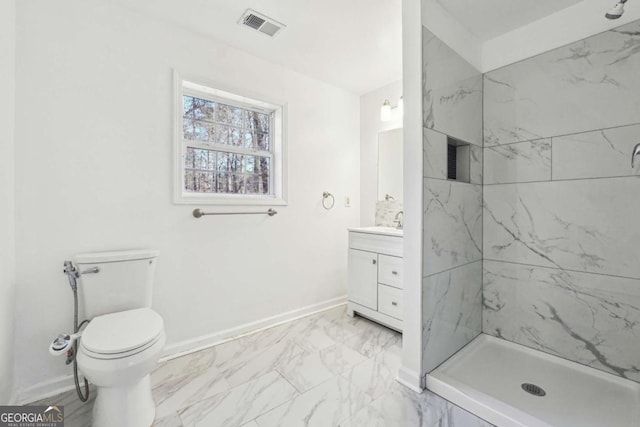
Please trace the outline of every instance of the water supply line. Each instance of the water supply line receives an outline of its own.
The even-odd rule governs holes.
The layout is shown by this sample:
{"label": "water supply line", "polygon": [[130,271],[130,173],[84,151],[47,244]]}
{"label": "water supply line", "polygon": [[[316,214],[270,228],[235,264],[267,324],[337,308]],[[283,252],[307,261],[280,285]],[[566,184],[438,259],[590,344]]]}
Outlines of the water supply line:
{"label": "water supply line", "polygon": [[[80,276],[80,273],[71,261],[64,261],[64,273],[67,274],[70,286],[73,292],[74,300],[74,335],[78,337],[82,334],[78,334],[83,325],[89,322],[89,320],[85,320],[78,324],[78,305],[77,284],[77,280]],[[73,369],[75,388],[79,398],[82,402],[86,402],[89,397],[89,385],[88,380],[84,377],[84,387],[85,391],[83,394],[79,381],[77,362],[76,358],[78,347],[78,339],[73,339],[73,346],[67,350],[67,357],[66,364],[73,363]]]}

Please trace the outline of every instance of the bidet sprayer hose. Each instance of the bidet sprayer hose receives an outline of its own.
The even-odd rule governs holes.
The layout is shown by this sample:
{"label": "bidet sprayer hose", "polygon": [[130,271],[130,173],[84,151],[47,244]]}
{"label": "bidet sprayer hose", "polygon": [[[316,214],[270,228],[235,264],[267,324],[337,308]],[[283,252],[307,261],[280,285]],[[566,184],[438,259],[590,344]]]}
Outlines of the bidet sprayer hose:
{"label": "bidet sprayer hose", "polygon": [[[88,322],[88,319],[79,324],[78,321],[78,306],[77,283],[77,279],[80,275],[77,269],[71,261],[64,261],[64,273],[67,274],[70,286],[72,290],[74,298],[74,333],[77,333],[84,324]],[[73,368],[75,388],[79,398],[82,402],[86,402],[89,397],[89,385],[88,381],[85,377],[84,379],[85,392],[83,394],[79,381],[77,362],[76,358],[78,349],[78,340],[75,340],[73,347]]]}
{"label": "bidet sprayer hose", "polygon": [[[78,349],[78,339],[74,343],[73,351],[74,351],[73,367],[75,388],[79,398],[82,402],[86,402],[89,397],[89,384],[86,378],[84,378],[84,382],[85,390],[84,395],[79,383],[78,371],[77,362],[76,358]],[[83,321],[79,326],[78,321],[78,304],[77,287],[73,290],[74,298],[74,333],[77,333],[82,325],[88,321]]]}

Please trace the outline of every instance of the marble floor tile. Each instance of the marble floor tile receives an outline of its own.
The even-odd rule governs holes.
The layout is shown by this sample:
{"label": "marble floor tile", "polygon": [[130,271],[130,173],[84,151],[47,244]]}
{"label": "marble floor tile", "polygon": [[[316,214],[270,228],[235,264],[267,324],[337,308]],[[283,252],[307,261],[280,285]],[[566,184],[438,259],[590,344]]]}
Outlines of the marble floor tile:
{"label": "marble floor tile", "polygon": [[226,369],[219,373],[232,387],[242,384],[272,371],[278,366],[287,364],[298,355],[302,354],[304,350],[292,341],[282,341],[258,352],[249,352],[240,356],[235,363],[230,363]]}
{"label": "marble floor tile", "polygon": [[370,399],[353,385],[343,378],[336,377],[302,394],[256,419],[259,427],[278,427],[285,426],[289,427],[302,426],[337,426],[343,420],[355,414],[369,403]]}
{"label": "marble floor tile", "polygon": [[389,391],[361,410],[349,420],[341,423],[339,427],[386,427],[391,426],[414,427],[492,427],[489,423],[469,413],[435,394],[428,391],[418,394],[397,383],[395,383]]}
{"label": "marble floor tile", "polygon": [[401,342],[402,335],[396,331],[380,326],[376,328],[367,329],[346,339],[342,342],[349,347],[367,357],[371,358],[393,345],[395,345]]}
{"label": "marble floor tile", "polygon": [[344,377],[368,395],[374,400],[378,398],[391,389],[396,382],[396,378],[402,361],[402,346],[394,344],[384,351],[374,357],[363,362],[343,374]]}
{"label": "marble floor tile", "polygon": [[151,427],[183,427],[182,421],[177,413],[172,414],[167,416],[163,418],[158,418],[156,415],[156,419]]}
{"label": "marble floor tile", "polygon": [[286,379],[300,392],[306,391],[322,383],[362,362],[369,359],[357,352],[342,344],[338,344],[317,352],[300,354],[286,363],[280,365],[277,370]]}
{"label": "marble floor tile", "polygon": [[167,380],[152,387],[152,392],[154,400],[156,404],[156,418],[162,418],[174,413],[180,409],[195,403],[201,400],[229,390],[231,386],[227,380],[223,377],[218,369],[214,367],[210,368],[196,376],[187,375]]}
{"label": "marble floor tile", "polygon": [[358,316],[351,317],[346,314],[346,305],[345,309],[338,313],[333,314],[340,314],[337,317],[329,316],[325,319],[330,321],[322,327],[326,334],[331,338],[339,342],[343,342],[347,339],[354,335],[363,333],[366,331],[373,331],[381,329],[381,325],[362,317]]}
{"label": "marble floor tile", "polygon": [[223,426],[239,426],[285,403],[297,395],[296,390],[276,372],[272,372],[254,380],[212,397],[201,401],[193,405],[179,411],[179,415],[186,427],[195,426],[216,427]]}
{"label": "marble floor tile", "polygon": [[390,426],[419,427],[449,426],[441,421],[447,418],[447,412],[446,401],[428,392],[420,394],[415,393],[396,383],[392,389],[355,414],[344,426],[355,427],[386,427]]}
{"label": "marble floor tile", "polygon": [[[452,405],[443,407],[447,410],[439,411],[434,397],[431,406],[421,400],[420,395],[407,391],[395,381],[401,356],[401,334],[361,317],[348,317],[345,305],[234,339],[219,345],[161,363],[151,374],[152,389],[156,405],[156,420],[153,427],[220,426],[263,427],[268,426],[335,426],[358,425],[413,426],[430,425],[471,427],[485,426],[482,421]],[[70,427],[90,427],[96,390],[92,387],[90,399],[87,403],[79,402],[74,390],[33,403],[46,404],[57,403],[65,406],[65,426]],[[435,421],[441,424],[392,424],[399,419]],[[398,415],[398,410],[404,411],[405,415]]]}

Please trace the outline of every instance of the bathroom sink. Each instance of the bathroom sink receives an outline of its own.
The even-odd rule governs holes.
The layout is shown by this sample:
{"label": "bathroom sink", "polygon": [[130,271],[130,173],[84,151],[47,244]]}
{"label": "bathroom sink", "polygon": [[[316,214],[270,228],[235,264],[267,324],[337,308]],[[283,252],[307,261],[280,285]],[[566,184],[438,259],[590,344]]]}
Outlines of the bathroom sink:
{"label": "bathroom sink", "polygon": [[350,231],[363,232],[363,233],[380,234],[385,235],[398,236],[403,237],[403,230],[394,227],[374,226],[369,227],[365,227],[349,228]]}

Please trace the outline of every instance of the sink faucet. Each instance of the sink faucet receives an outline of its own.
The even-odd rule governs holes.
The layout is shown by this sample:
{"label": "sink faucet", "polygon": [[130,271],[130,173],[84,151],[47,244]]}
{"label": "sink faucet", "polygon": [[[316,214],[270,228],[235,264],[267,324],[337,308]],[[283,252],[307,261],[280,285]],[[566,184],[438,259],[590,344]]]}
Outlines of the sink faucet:
{"label": "sink faucet", "polygon": [[396,228],[399,229],[403,229],[403,216],[404,214],[402,210],[401,210],[395,215],[394,222],[396,224]]}

